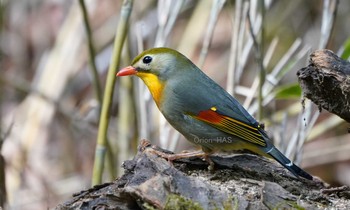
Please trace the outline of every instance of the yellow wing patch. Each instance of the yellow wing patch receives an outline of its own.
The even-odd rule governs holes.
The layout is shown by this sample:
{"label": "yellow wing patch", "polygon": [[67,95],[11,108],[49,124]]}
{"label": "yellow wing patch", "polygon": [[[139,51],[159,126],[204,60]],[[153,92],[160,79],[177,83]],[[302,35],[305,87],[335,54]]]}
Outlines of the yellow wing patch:
{"label": "yellow wing patch", "polygon": [[266,145],[264,138],[257,128],[240,121],[224,115],[222,115],[216,112],[218,108],[214,107],[213,106],[210,110],[202,111],[197,115],[199,116],[190,115],[193,117],[198,120],[205,122],[218,129],[231,135],[236,136],[251,143],[256,144],[260,146],[265,147]]}

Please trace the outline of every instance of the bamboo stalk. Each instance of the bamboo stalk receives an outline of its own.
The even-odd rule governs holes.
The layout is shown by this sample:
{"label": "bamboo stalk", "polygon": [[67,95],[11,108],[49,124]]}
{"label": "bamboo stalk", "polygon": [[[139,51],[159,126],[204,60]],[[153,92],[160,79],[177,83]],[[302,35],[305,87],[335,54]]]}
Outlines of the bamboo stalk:
{"label": "bamboo stalk", "polygon": [[102,107],[100,119],[99,129],[97,142],[95,154],[95,159],[93,171],[92,181],[92,185],[96,185],[102,183],[102,177],[104,166],[104,161],[106,152],[107,138],[107,133],[109,122],[109,115],[110,109],[112,102],[112,98],[114,90],[114,86],[116,77],[115,76],[117,68],[119,64],[124,41],[126,37],[129,18],[132,10],[133,0],[124,0],[123,5],[121,9],[119,25],[118,25],[114,42],[114,47],[109,68],[107,78]]}
{"label": "bamboo stalk", "polygon": [[[94,46],[93,41],[92,33],[90,25],[87,11],[86,7],[85,2],[84,0],[79,0],[79,4],[83,15],[83,21],[85,28],[87,37],[89,54],[89,63],[91,72],[93,79],[93,87],[96,99],[97,99],[98,103],[99,110],[100,110],[102,102],[102,90],[98,72],[96,65],[95,59],[96,55]],[[116,176],[116,170],[114,166],[114,161],[113,154],[107,139],[107,162],[111,180],[115,178]]]}

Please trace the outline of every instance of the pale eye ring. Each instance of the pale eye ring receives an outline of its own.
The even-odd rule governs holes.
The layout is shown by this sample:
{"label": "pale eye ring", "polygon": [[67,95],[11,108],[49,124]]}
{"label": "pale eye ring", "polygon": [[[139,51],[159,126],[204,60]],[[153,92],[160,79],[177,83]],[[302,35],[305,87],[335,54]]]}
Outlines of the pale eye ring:
{"label": "pale eye ring", "polygon": [[151,63],[152,59],[152,57],[150,56],[145,56],[143,59],[143,63],[147,64]]}

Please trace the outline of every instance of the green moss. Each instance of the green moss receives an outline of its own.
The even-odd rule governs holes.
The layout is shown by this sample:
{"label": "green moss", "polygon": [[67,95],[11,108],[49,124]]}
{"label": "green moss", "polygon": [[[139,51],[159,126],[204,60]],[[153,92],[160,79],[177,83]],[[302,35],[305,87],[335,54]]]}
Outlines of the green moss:
{"label": "green moss", "polygon": [[168,196],[165,206],[165,210],[203,210],[203,209],[198,203],[194,202],[191,200],[175,194],[172,194]]}
{"label": "green moss", "polygon": [[148,203],[143,203],[143,207],[147,210],[155,210],[157,209]]}
{"label": "green moss", "polygon": [[288,207],[292,207],[292,209],[301,210],[305,210],[305,208],[301,206],[299,206],[296,202],[290,201],[286,201],[284,202],[279,203],[272,209],[276,210],[281,209],[285,209],[288,205]]}
{"label": "green moss", "polygon": [[[227,201],[226,200],[223,204],[224,209],[227,210],[234,210],[238,209],[239,205],[238,204],[238,199],[236,197],[232,197],[230,196]],[[233,201],[234,199],[234,203]]]}
{"label": "green moss", "polygon": [[[203,208],[200,204],[193,201],[182,196],[174,194],[172,194],[168,196],[165,206],[164,210],[188,210],[186,209],[193,210],[202,210]],[[214,209],[222,209],[222,207],[226,210],[238,209],[238,200],[237,198],[229,197],[227,201],[226,201],[219,206],[221,207],[217,207]],[[214,204],[214,206],[218,206],[216,205]]]}

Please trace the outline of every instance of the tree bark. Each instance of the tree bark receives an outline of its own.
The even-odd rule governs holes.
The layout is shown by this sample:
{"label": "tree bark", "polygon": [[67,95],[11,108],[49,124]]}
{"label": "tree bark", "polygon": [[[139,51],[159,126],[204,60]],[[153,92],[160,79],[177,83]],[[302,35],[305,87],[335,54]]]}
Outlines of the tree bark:
{"label": "tree bark", "polygon": [[154,150],[170,153],[152,145],[144,139],[139,146],[137,153],[133,160],[125,161],[123,165],[125,172],[123,176],[111,183],[106,183],[75,194],[71,200],[57,206],[56,209],[151,209],[274,209],[325,209],[329,208],[344,209],[350,209],[350,187],[331,188],[316,178],[312,181],[296,178],[276,162],[252,154],[226,155],[217,155],[211,157],[215,164],[215,168],[213,172],[208,171],[206,162],[198,158],[182,159],[174,161],[173,164],[155,154]]}
{"label": "tree bark", "polygon": [[328,111],[337,115],[348,122],[350,122],[350,63],[340,58],[331,51],[324,49],[322,50],[318,50],[311,54],[308,66],[299,70],[297,74],[304,96],[312,101],[321,108],[328,110]]}

